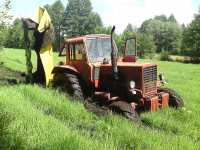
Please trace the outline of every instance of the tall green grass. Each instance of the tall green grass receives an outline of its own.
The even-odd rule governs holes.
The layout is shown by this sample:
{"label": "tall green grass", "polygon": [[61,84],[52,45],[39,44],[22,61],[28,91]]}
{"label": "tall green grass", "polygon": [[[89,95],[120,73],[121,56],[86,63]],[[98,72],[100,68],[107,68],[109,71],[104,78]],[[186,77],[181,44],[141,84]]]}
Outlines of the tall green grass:
{"label": "tall green grass", "polygon": [[[143,122],[142,124],[135,124],[121,117],[110,114],[104,117],[98,117],[94,114],[87,111],[81,103],[71,101],[61,93],[55,90],[42,88],[37,85],[27,85],[21,84],[13,86],[0,86],[0,149],[86,149],[148,149],[181,149],[200,149],[200,100],[200,95],[199,91],[200,83],[200,65],[163,62],[153,61],[159,64],[159,71],[164,73],[168,82],[167,86],[176,89],[183,97],[185,101],[185,108],[180,110],[168,109],[164,109],[154,113],[144,113],[141,115]],[[17,71],[25,71],[24,52],[23,50],[7,49],[5,53],[6,60],[4,65],[8,68]]]}
{"label": "tall green grass", "polygon": [[[1,121],[0,125],[1,137],[1,147],[4,149],[12,148],[17,149],[164,149],[162,148],[173,149],[197,148],[199,142],[194,139],[181,132],[181,134],[176,134],[176,132],[171,132],[171,126],[167,126],[165,130],[154,126],[150,123],[148,127],[131,123],[124,118],[109,116],[100,118],[91,113],[87,112],[84,108],[82,104],[75,102],[71,102],[63,95],[55,91],[48,89],[44,89],[35,85],[36,86],[24,85],[17,86],[9,87],[7,89],[3,88],[0,89],[0,115]],[[163,118],[158,119],[155,114],[156,119],[152,117],[153,123],[160,123]],[[165,116],[166,117],[172,116],[169,111]],[[175,114],[175,111],[170,112]],[[187,114],[183,113],[187,117]]]}

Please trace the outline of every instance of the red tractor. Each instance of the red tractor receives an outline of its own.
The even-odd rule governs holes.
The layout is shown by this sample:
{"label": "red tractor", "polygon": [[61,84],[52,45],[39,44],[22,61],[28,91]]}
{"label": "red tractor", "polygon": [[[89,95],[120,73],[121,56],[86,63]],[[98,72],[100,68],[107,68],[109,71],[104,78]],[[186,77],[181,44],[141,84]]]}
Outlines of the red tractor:
{"label": "red tractor", "polygon": [[[57,66],[53,70],[54,78],[53,82],[55,86],[59,86],[69,94],[75,98],[82,99],[89,97],[102,97],[98,99],[110,109],[114,111],[119,112],[128,118],[133,120],[137,120],[138,116],[137,112],[142,111],[148,111],[153,112],[160,108],[164,108],[169,106],[176,107],[183,107],[183,101],[180,96],[177,95],[175,91],[165,88],[161,88],[158,83],[157,66],[156,64],[142,63],[136,62],[137,58],[137,52],[136,39],[132,38],[126,40],[124,54],[121,58],[117,56],[118,49],[113,39],[113,33],[115,28],[113,27],[111,35],[87,35],[63,40],[65,41],[60,55],[66,56],[66,61]],[[160,80],[158,81],[163,82],[163,76],[159,74]]]}

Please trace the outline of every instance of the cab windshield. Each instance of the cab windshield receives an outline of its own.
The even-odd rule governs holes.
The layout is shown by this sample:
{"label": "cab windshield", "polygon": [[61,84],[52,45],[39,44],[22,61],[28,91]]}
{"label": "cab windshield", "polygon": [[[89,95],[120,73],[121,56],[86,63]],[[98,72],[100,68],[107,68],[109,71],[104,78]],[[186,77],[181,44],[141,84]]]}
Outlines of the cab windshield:
{"label": "cab windshield", "polygon": [[[104,38],[96,37],[98,38],[87,39],[86,44],[87,49],[88,53],[89,60],[92,62],[103,62],[104,58],[105,59],[109,61],[111,60],[111,39],[109,38]],[[114,47],[117,52],[117,48],[115,43],[114,42]]]}

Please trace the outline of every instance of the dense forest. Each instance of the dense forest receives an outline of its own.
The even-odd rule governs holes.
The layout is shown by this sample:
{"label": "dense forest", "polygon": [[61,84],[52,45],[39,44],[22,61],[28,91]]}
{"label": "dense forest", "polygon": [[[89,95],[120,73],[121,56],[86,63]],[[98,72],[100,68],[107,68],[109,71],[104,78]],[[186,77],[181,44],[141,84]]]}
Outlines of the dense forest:
{"label": "dense forest", "polygon": [[[163,53],[180,55],[189,56],[196,58],[200,57],[200,11],[195,14],[193,19],[190,24],[186,25],[182,24],[179,24],[173,14],[168,17],[162,14],[146,20],[142,23],[140,27],[136,27],[128,22],[127,26],[121,34],[115,34],[115,39],[119,50],[122,50],[124,45],[124,40],[129,37],[136,37],[138,41],[138,48],[140,51],[142,56],[152,57],[156,53]],[[44,6],[48,11],[52,19],[54,26],[55,33],[54,46],[54,51],[58,50],[63,37],[68,37],[89,34],[97,34],[99,33],[110,34],[111,26],[105,27],[103,23],[99,14],[93,11],[92,5],[90,0],[68,0],[66,8],[61,1],[57,0],[51,5],[48,4]],[[5,0],[1,7],[0,14],[0,47],[15,48],[24,48],[24,42],[22,22],[21,22],[20,18],[15,19],[11,24],[10,21],[12,17],[9,15],[10,10],[12,9],[10,0]]]}

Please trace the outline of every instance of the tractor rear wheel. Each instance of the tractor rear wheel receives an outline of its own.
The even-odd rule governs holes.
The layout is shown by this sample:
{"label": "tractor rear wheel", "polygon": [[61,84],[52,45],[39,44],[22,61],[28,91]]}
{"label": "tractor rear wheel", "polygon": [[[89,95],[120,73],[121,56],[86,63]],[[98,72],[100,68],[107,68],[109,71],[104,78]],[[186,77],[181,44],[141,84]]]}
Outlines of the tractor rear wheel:
{"label": "tractor rear wheel", "polygon": [[113,102],[109,105],[109,108],[114,112],[121,115],[134,122],[139,122],[141,121],[139,116],[135,109],[132,108],[131,104],[128,103],[124,101],[115,101]]}
{"label": "tractor rear wheel", "polygon": [[179,108],[184,106],[184,104],[183,100],[179,94],[174,90],[169,88],[158,88],[158,92],[164,92],[169,94],[169,106],[172,107]]}
{"label": "tractor rear wheel", "polygon": [[66,92],[75,99],[82,100],[84,99],[82,90],[78,77],[75,75],[70,73],[66,73],[64,74],[55,74],[54,77],[55,75],[54,82],[54,87],[58,87],[61,88],[62,91]]}

